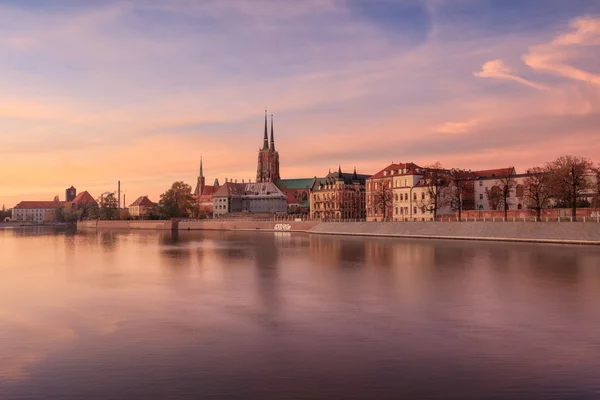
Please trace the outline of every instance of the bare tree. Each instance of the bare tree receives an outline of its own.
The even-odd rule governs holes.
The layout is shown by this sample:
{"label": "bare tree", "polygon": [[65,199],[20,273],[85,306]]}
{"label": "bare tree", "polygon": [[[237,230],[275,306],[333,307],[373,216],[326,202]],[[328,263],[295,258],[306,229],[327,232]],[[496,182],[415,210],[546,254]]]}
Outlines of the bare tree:
{"label": "bare tree", "polygon": [[419,201],[418,205],[423,211],[432,212],[434,221],[437,220],[437,213],[439,208],[443,205],[441,199],[442,191],[448,186],[450,179],[448,172],[443,169],[441,163],[438,162],[426,167],[425,173],[421,181],[425,186],[426,198]]}
{"label": "bare tree", "polygon": [[592,185],[589,176],[593,169],[593,163],[586,158],[568,155],[560,157],[548,164],[548,169],[550,173],[550,186],[552,195],[556,198],[558,202],[571,208],[572,221],[576,221],[576,212],[578,200],[586,191],[591,189]]}
{"label": "bare tree", "polygon": [[592,183],[592,185],[595,185],[594,195],[592,201],[592,207],[599,208],[600,208],[600,164],[599,164],[594,168],[595,178],[595,182]]}
{"label": "bare tree", "polygon": [[388,217],[388,212],[392,209],[393,201],[393,194],[391,186],[391,181],[384,180],[379,183],[376,187],[373,200],[374,202],[374,206],[376,211],[381,211],[383,216],[384,222]]}
{"label": "bare tree", "polygon": [[541,210],[547,207],[550,199],[550,175],[547,169],[539,167],[534,167],[527,171],[529,175],[524,181],[525,190],[524,191],[524,201],[528,208],[536,210],[536,216],[538,220],[541,218]]}
{"label": "bare tree", "polygon": [[486,195],[490,204],[490,207],[496,209],[502,209],[504,212],[504,218],[506,219],[508,214],[510,194],[512,189],[516,186],[516,181],[514,177],[514,168],[511,167],[509,174],[499,177],[495,182],[491,190],[486,189]]}
{"label": "bare tree", "polygon": [[454,211],[458,212],[458,220],[461,221],[462,217],[462,211],[465,207],[465,206],[473,201],[474,191],[474,184],[465,173],[458,170],[452,170],[450,173],[448,187],[445,191],[448,204]]}

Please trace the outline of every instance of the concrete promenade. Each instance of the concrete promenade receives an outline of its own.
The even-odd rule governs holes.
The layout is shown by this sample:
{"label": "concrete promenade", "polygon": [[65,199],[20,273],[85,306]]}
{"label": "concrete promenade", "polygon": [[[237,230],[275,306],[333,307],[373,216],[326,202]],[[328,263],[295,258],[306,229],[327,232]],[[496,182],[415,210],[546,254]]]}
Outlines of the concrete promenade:
{"label": "concrete promenade", "polygon": [[79,228],[108,229],[191,230],[215,230],[281,232],[303,232],[313,234],[382,237],[441,239],[520,242],[554,243],[573,244],[600,245],[600,224],[595,222],[578,223],[562,222],[424,222],[330,222],[308,221],[256,221],[175,220],[171,221],[85,221],[77,224]]}
{"label": "concrete promenade", "polygon": [[309,232],[313,234],[318,234],[412,238],[471,240],[525,242],[554,243],[581,244],[600,245],[600,224],[595,222],[586,223],[552,222],[436,222],[407,222],[403,223],[391,222],[359,222],[357,223],[321,223]]}

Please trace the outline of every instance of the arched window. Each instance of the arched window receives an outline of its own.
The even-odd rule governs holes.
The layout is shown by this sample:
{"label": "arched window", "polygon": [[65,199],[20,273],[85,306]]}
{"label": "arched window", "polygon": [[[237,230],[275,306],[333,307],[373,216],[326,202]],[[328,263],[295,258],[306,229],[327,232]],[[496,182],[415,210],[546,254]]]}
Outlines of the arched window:
{"label": "arched window", "polygon": [[395,200],[398,201],[398,194],[395,194],[394,197]]}
{"label": "arched window", "polygon": [[425,200],[425,192],[422,192],[421,195],[421,199],[424,200]]}
{"label": "arched window", "polygon": [[307,192],[303,192],[302,195],[302,201],[307,201],[308,197],[308,196]]}
{"label": "arched window", "polygon": [[520,184],[516,186],[516,195],[518,198],[522,198],[524,195],[524,186]]}
{"label": "arched window", "polygon": [[518,210],[522,210],[522,204],[519,203],[517,207]]}

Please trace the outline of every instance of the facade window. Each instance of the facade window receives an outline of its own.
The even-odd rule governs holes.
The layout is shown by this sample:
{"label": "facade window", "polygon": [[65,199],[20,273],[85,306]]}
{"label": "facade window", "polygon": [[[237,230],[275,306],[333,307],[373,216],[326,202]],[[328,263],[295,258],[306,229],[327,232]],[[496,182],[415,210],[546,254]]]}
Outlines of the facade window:
{"label": "facade window", "polygon": [[424,200],[425,200],[425,192],[422,192],[422,194],[421,199]]}
{"label": "facade window", "polygon": [[482,187],[483,185],[483,181],[479,181],[479,186]]}
{"label": "facade window", "polygon": [[409,180],[405,179],[404,184],[404,186],[408,186],[408,181]]}
{"label": "facade window", "polygon": [[417,214],[417,207],[413,207],[413,214]]}
{"label": "facade window", "polygon": [[484,197],[483,196],[485,195],[481,194],[479,196],[480,201],[481,199],[482,201]]}
{"label": "facade window", "polygon": [[520,184],[516,186],[516,196],[520,198],[524,196],[524,186]]}
{"label": "facade window", "polygon": [[415,193],[413,193],[413,200],[415,200],[416,202],[417,198],[417,194]]}

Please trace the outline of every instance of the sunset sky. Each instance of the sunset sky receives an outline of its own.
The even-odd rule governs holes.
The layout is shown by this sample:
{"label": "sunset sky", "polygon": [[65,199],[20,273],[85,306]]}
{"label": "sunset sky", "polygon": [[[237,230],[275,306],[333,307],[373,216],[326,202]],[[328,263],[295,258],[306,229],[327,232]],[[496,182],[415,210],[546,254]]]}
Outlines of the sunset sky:
{"label": "sunset sky", "polygon": [[360,173],[374,173],[391,162],[411,161],[424,166],[439,160],[446,167],[491,168],[513,165],[520,171],[568,153],[600,161],[600,1],[594,0],[117,0],[0,0],[0,206],[13,207],[19,200],[51,200],[72,185],[97,197],[102,192],[115,190],[119,179],[129,202],[146,193],[154,201],[177,179],[194,186],[202,153],[207,181],[256,178],[257,151],[262,144],[264,108],[274,113],[276,142],[283,178],[322,176],[339,164],[349,172],[355,165]]}

